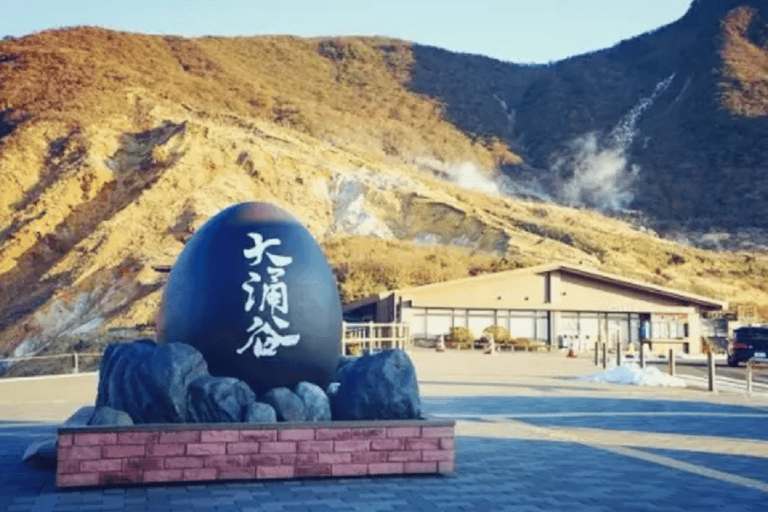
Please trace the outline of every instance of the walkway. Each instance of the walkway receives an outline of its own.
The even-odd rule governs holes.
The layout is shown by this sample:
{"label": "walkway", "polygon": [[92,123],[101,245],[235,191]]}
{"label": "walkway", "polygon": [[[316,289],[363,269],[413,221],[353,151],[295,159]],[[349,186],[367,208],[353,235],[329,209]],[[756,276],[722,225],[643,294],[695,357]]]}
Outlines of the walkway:
{"label": "walkway", "polygon": [[[29,381],[27,396],[22,385],[0,381],[0,417],[14,420],[0,423],[0,511],[177,511],[314,511],[331,510],[396,511],[477,510],[544,511],[764,511],[768,497],[768,394],[724,391],[712,394],[701,389],[645,388],[584,382],[574,377],[598,372],[588,358],[568,359],[559,354],[513,354],[441,353],[415,350],[412,355],[417,366],[425,412],[433,416],[457,418],[457,457],[455,474],[445,477],[395,477],[209,484],[59,491],[53,486],[53,472],[29,468],[18,461],[29,441],[42,434],[55,432],[51,413],[93,402],[93,376],[73,377],[62,386],[62,379]],[[39,388],[47,388],[52,406],[43,405]],[[55,392],[67,385],[66,397]]]}

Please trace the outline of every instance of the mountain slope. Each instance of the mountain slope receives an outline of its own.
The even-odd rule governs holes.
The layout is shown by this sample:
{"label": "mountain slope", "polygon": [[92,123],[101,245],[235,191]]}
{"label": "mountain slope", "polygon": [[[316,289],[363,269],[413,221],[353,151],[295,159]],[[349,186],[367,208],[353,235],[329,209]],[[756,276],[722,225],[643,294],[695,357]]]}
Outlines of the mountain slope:
{"label": "mountain slope", "polygon": [[[613,100],[586,102],[577,89],[586,83],[577,58],[550,66],[518,66],[388,39],[213,38],[189,39],[131,34],[86,27],[52,31],[0,42],[0,295],[0,353],[33,353],[60,335],[152,324],[165,277],[153,267],[172,264],[187,238],[209,217],[235,201],[269,200],[295,214],[322,243],[336,274],[345,302],[386,289],[553,261],[580,263],[658,284],[736,302],[768,305],[768,290],[763,282],[768,260],[762,253],[709,251],[676,244],[634,224],[586,210],[538,201],[502,197],[505,182],[496,169],[527,176],[529,186],[560,187],[568,178],[540,169],[548,141],[554,148],[590,129],[612,130],[641,97],[647,97],[688,58],[661,44],[654,51],[668,62],[656,70],[651,64],[628,90],[622,86],[631,73],[612,52],[624,53],[623,45],[585,58],[602,66],[591,86]],[[698,99],[695,79],[669,103],[666,95],[679,85],[677,73],[628,127],[639,130],[655,119],[663,131],[661,107],[676,119],[688,119],[686,93]],[[754,112],[759,88],[723,98]],[[747,75],[735,49],[728,58],[739,81],[761,76],[758,68]],[[616,161],[646,158],[634,144],[625,154],[614,152]],[[578,111],[565,124],[552,104]],[[760,115],[741,113],[734,122],[762,123]],[[678,152],[660,150],[661,138],[643,142],[672,159]],[[696,35],[701,26],[685,17],[680,23]],[[669,27],[649,35],[678,39]],[[642,185],[648,168],[644,162],[636,181]],[[549,131],[536,122],[540,119],[551,119]],[[706,158],[720,154],[715,146]]]}
{"label": "mountain slope", "polygon": [[[414,85],[445,103],[449,118],[465,131],[499,138],[523,158],[525,165],[506,165],[503,170],[514,180],[521,181],[562,202],[612,209],[632,208],[644,212],[659,229],[737,229],[747,227],[768,228],[768,183],[765,178],[768,155],[762,142],[768,133],[768,8],[762,0],[696,0],[683,18],[664,27],[620,43],[609,49],[573,57],[547,66],[519,66],[415,47],[417,75],[425,78]],[[428,62],[429,72],[420,71],[420,62]],[[470,73],[452,73],[463,65]]]}

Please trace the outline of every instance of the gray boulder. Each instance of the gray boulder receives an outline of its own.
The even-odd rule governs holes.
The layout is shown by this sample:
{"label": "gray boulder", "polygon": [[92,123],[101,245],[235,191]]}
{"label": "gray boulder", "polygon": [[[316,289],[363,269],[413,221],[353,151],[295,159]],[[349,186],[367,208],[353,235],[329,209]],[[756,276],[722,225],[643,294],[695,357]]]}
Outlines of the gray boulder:
{"label": "gray boulder", "polygon": [[29,445],[22,456],[22,461],[32,466],[48,469],[54,469],[57,465],[57,436],[46,436],[37,439]]}
{"label": "gray boulder", "polygon": [[215,377],[207,375],[199,378],[192,382],[189,387],[187,409],[187,421],[201,423],[238,422],[250,421],[253,407],[256,402],[256,395],[246,383],[233,377]]}
{"label": "gray boulder", "polygon": [[316,422],[331,421],[331,411],[329,399],[325,392],[320,387],[315,384],[307,382],[301,382],[296,386],[295,393],[305,405],[307,422]]}
{"label": "gray boulder", "polygon": [[277,421],[284,422],[307,422],[306,408],[302,399],[286,387],[277,387],[269,390],[262,398],[263,402],[273,407],[276,413]]}
{"label": "gray boulder", "polygon": [[361,356],[349,356],[341,355],[337,361],[335,376],[334,381],[336,382],[340,382],[345,372],[345,369],[349,367],[350,364],[358,360]]}
{"label": "gray boulder", "polygon": [[[58,435],[41,436],[29,445],[22,456],[22,461],[30,465],[47,469],[54,469],[57,464],[57,449]],[[63,427],[79,427],[86,426],[96,410],[93,406],[86,406],[79,409],[63,423]]]}
{"label": "gray boulder", "polygon": [[143,339],[127,344],[112,344],[107,347],[101,364],[96,407],[104,406],[123,411],[130,415],[135,424],[158,423],[182,423],[186,422],[188,388],[190,383],[202,376],[208,375],[207,366],[200,352],[188,344],[180,343],[169,343],[158,346],[153,340]]}
{"label": "gray boulder", "polygon": [[88,425],[90,420],[93,416],[95,412],[96,408],[93,406],[83,406],[70,416],[63,424],[64,427],[79,427]]}
{"label": "gray boulder", "polygon": [[117,410],[106,406],[96,407],[87,425],[112,426],[130,426],[134,424],[130,415],[123,411]]}
{"label": "gray boulder", "polygon": [[276,411],[273,407],[267,404],[259,402],[254,403],[249,405],[246,417],[245,422],[250,423],[276,423],[277,421]]}
{"label": "gray boulder", "polygon": [[363,356],[345,364],[339,374],[340,379],[338,390],[333,394],[331,403],[334,419],[341,420],[415,419],[421,417],[421,407],[415,368],[407,354],[401,350],[387,350],[376,354]]}

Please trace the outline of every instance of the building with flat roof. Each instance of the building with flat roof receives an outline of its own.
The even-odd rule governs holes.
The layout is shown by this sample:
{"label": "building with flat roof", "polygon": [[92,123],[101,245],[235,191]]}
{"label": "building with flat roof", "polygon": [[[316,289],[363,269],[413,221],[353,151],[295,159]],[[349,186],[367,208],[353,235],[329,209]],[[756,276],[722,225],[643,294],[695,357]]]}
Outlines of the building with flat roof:
{"label": "building with flat roof", "polygon": [[380,293],[343,307],[345,319],[355,322],[407,322],[413,339],[434,339],[449,332],[453,326],[466,326],[478,339],[486,327],[497,325],[507,328],[512,336],[540,340],[554,348],[591,349],[596,341],[608,343],[610,347],[619,342],[623,349],[637,348],[641,339],[650,344],[653,352],[665,353],[668,348],[693,354],[702,353],[703,313],[727,309],[724,302],[578,266],[549,264]]}

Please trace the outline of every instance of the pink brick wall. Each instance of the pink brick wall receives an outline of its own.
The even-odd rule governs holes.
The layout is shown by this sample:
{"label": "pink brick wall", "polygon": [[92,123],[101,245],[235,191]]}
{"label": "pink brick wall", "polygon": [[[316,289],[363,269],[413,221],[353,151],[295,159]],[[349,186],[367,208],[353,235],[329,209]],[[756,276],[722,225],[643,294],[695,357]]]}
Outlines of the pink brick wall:
{"label": "pink brick wall", "polygon": [[369,425],[346,422],[335,425],[270,425],[265,429],[239,428],[243,425],[210,426],[196,425],[147,425],[111,432],[106,428],[59,429],[57,485],[62,487],[120,485],[159,482],[354,476],[363,475],[430,473],[451,473],[454,469],[454,426],[441,422],[393,422]]}

